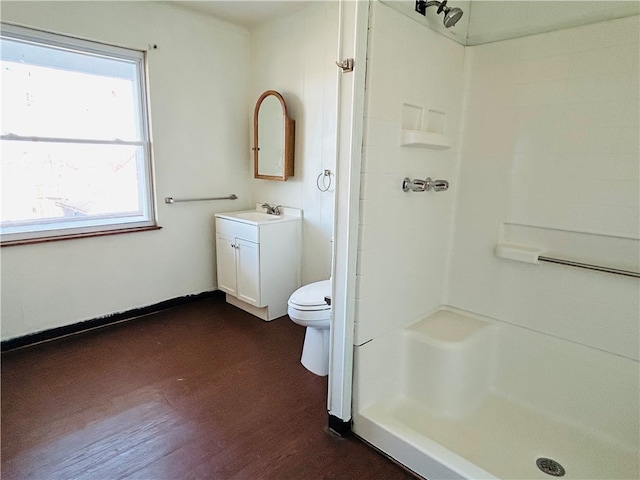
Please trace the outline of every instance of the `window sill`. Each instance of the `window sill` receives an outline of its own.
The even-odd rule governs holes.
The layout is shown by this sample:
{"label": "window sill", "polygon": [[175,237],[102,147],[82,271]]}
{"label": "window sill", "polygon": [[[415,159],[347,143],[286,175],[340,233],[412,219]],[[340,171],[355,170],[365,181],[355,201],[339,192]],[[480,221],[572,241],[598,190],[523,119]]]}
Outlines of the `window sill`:
{"label": "window sill", "polygon": [[4,247],[42,243],[75,239],[97,237],[107,236],[147,231],[159,230],[163,227],[157,225],[148,226],[106,231],[83,233],[85,234],[75,234],[44,237],[29,239],[4,241],[0,243],[0,247]]}

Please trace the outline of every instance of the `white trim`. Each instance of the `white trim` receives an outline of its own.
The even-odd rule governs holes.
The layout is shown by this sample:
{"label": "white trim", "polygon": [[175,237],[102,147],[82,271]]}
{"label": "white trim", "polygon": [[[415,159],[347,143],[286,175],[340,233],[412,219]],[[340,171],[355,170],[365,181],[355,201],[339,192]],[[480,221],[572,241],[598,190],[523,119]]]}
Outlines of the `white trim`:
{"label": "white trim", "polygon": [[129,223],[115,223],[112,225],[101,224],[93,227],[84,227],[60,229],[56,230],[52,229],[47,230],[23,232],[24,233],[10,233],[2,234],[2,243],[9,243],[36,240],[43,240],[53,239],[61,237],[77,237],[88,236],[92,234],[98,234],[115,233],[126,230],[131,230],[148,227],[157,227],[155,221],[148,221],[142,222],[138,221]]}
{"label": "white trim", "polygon": [[337,181],[336,189],[334,243],[334,278],[332,307],[333,313],[331,340],[328,410],[331,415],[347,422],[351,419],[354,320],[355,316],[355,298],[361,164],[364,112],[367,40],[369,9],[369,0],[350,1],[340,0],[341,20],[341,34],[338,60],[349,57],[356,59],[353,73],[340,73],[339,95]]}
{"label": "white trim", "polygon": [[113,145],[136,146],[145,146],[149,143],[145,141],[127,141],[118,139],[110,140],[90,139],[68,138],[47,137],[29,136],[24,136],[13,134],[7,134],[3,135],[0,135],[0,140],[13,141],[35,142],[52,143],[88,144],[99,145]]}
{"label": "white trim", "polygon": [[0,25],[0,35],[30,43],[43,44],[53,48],[75,51],[86,54],[93,54],[99,56],[115,57],[130,61],[143,60],[144,54],[143,50],[122,47],[91,40],[87,40],[62,34],[50,32],[29,27],[24,27],[2,22]]}

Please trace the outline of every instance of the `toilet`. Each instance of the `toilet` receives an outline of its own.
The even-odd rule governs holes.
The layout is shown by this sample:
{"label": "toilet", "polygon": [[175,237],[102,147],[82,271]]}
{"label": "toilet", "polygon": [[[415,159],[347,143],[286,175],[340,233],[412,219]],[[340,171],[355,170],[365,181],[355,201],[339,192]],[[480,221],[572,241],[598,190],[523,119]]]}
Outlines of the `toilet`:
{"label": "toilet", "polygon": [[329,367],[329,352],[331,307],[324,298],[331,298],[331,279],[308,284],[298,289],[288,299],[288,314],[293,322],[306,328],[301,360],[302,365],[308,370],[317,375],[322,376],[328,375]]}

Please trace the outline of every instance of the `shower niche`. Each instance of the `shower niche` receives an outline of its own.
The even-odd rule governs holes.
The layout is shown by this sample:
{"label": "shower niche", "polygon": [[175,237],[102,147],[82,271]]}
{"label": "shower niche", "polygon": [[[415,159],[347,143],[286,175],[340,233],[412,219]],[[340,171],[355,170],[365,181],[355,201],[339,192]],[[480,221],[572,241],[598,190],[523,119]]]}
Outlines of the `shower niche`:
{"label": "shower niche", "polygon": [[403,147],[410,147],[427,148],[441,150],[451,148],[451,139],[445,134],[446,130],[446,113],[435,109],[425,109],[424,107],[408,104],[403,104],[402,113],[402,125],[400,145]]}

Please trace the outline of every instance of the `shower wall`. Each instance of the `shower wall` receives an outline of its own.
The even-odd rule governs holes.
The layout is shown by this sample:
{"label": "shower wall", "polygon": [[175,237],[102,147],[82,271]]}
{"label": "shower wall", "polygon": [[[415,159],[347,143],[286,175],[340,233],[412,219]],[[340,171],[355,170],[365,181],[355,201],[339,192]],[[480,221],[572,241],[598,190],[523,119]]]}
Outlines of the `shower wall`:
{"label": "shower wall", "polygon": [[[403,192],[401,188],[403,177],[453,180],[455,176],[458,138],[462,107],[464,47],[432,31],[379,2],[373,2],[369,35],[366,94],[364,146],[360,197],[361,201],[357,277],[355,330],[355,343],[359,345],[388,330],[419,319],[442,303],[453,214],[455,192],[458,187],[454,180],[447,192]],[[414,130],[441,129],[452,142],[452,148],[441,150],[412,146],[401,146],[402,127]],[[429,110],[440,119],[437,126],[429,125]]]}
{"label": "shower wall", "polygon": [[[580,242],[598,235],[612,251],[620,241],[637,242],[640,235],[639,89],[640,25],[638,15],[586,26],[466,48],[465,63],[468,77],[462,150],[457,192],[455,224],[448,293],[444,300],[448,304],[635,359],[639,357],[640,290],[636,279],[560,266],[527,264],[496,258],[494,250],[504,223],[555,232],[585,232]],[[578,243],[563,247],[569,253]],[[637,258],[630,263],[637,270]]]}
{"label": "shower wall", "polygon": [[[506,224],[569,234],[575,244],[562,245],[569,253],[593,236],[603,240],[606,250],[616,250],[619,241],[639,245],[639,90],[638,67],[640,30],[637,16],[494,43],[465,48],[376,1],[372,5],[369,39],[357,287],[355,345],[361,344],[400,325],[417,321],[443,303],[635,359],[639,357],[640,290],[636,279],[548,264],[528,264],[497,258],[494,251]],[[446,112],[446,133],[454,146],[445,150],[399,146],[407,105]],[[452,181],[448,192],[403,193],[400,187],[403,178],[444,178]],[[637,254],[630,259],[630,269],[639,269]]]}

